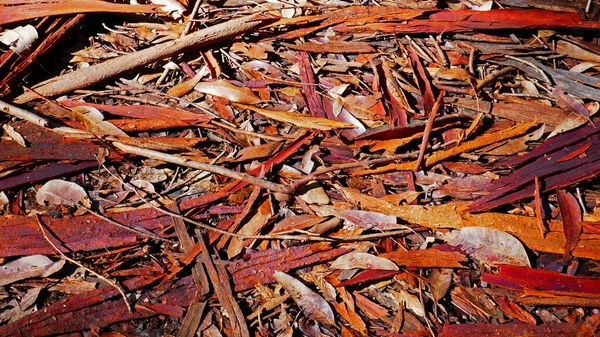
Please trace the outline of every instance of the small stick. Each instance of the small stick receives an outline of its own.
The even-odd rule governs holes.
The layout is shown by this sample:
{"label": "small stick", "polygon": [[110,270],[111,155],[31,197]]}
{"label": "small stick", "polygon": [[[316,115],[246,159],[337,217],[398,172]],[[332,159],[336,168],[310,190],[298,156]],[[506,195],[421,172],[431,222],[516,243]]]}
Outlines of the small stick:
{"label": "small stick", "polygon": [[505,58],[517,61],[522,63],[528,65],[538,72],[542,77],[548,84],[553,84],[553,83],[543,70],[538,67],[534,64],[533,63],[523,59],[509,55],[505,55]]}
{"label": "small stick", "polygon": [[38,222],[39,227],[45,240],[60,254],[62,258],[84,269],[99,278],[106,282],[116,289],[121,295],[129,312],[132,313],[133,311],[131,306],[122,287],[115,282],[106,278],[100,274],[89,268],[77,261],[66,256],[49,238],[46,233],[40,217],[37,213],[36,218]]}
{"label": "small stick", "polygon": [[438,97],[431,110],[424,130],[423,136],[418,158],[416,159],[414,170],[415,172],[419,170],[422,164],[425,154],[426,148],[428,143],[435,119],[435,117],[443,104],[443,98],[446,92],[441,91],[438,96]]}

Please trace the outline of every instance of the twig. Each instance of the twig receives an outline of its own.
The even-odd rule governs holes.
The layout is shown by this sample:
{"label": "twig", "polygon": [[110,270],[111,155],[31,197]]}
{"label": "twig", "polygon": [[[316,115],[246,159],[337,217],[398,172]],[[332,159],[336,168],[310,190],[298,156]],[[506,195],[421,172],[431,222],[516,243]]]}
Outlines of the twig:
{"label": "twig", "polygon": [[505,58],[514,60],[520,62],[529,66],[536,70],[548,84],[553,84],[553,83],[543,70],[538,67],[534,64],[533,63],[523,59],[509,55],[505,55]]}
{"label": "twig", "polygon": [[498,78],[515,70],[515,68],[513,67],[507,67],[495,72],[489,74],[482,80],[478,83],[475,89],[475,94],[480,91],[485,87]]}
{"label": "twig", "polygon": [[41,220],[40,216],[36,214],[36,218],[40,229],[44,238],[61,256],[64,259],[86,270],[92,274],[106,282],[116,289],[121,295],[129,312],[132,313],[133,311],[131,306],[122,287],[115,282],[106,278],[100,274],[89,268],[77,261],[66,256],[48,237],[45,230]]}
{"label": "twig", "polygon": [[429,114],[428,118],[423,134],[422,141],[418,157],[415,164],[414,171],[418,171],[420,168],[424,158],[426,149],[428,144],[431,132],[435,119],[435,117],[443,104],[443,98],[446,93],[442,90],[439,94],[437,99],[432,108]]}
{"label": "twig", "polygon": [[249,174],[241,173],[222,167],[192,160],[189,160],[182,157],[153,150],[145,149],[139,147],[127,145],[120,142],[112,142],[113,146],[126,153],[138,155],[153,159],[160,160],[183,166],[210,172],[228,177],[234,179],[243,181],[247,183],[263,187],[271,191],[282,193],[290,193],[289,187],[281,184],[274,183],[264,179],[258,178]]}
{"label": "twig", "polygon": [[[149,63],[157,61],[181,52],[186,49],[193,47],[197,48],[230,38],[249,31],[262,24],[264,19],[259,16],[253,15],[227,21],[172,41],[167,42],[142,50],[125,55],[85,68],[68,73],[38,84],[35,88],[38,93],[45,96],[52,96],[87,87]],[[14,103],[24,103],[36,98],[32,93],[25,93],[15,98]]]}
{"label": "twig", "polygon": [[321,168],[310,174],[291,183],[290,186],[290,191],[294,191],[298,188],[314,180],[317,180],[321,176],[327,173],[340,170],[362,167],[367,167],[372,165],[383,164],[391,162],[398,160],[412,158],[417,158],[418,154],[417,152],[408,153],[402,154],[387,158],[381,158],[364,161],[342,164]]}
{"label": "twig", "polygon": [[163,238],[155,234],[150,232],[146,232],[135,229],[122,224],[107,217],[99,213],[80,204],[76,205],[83,209],[84,209],[88,212],[101,219],[108,222],[113,225],[118,227],[145,237],[151,238],[160,241],[176,244],[177,242],[173,240]]}

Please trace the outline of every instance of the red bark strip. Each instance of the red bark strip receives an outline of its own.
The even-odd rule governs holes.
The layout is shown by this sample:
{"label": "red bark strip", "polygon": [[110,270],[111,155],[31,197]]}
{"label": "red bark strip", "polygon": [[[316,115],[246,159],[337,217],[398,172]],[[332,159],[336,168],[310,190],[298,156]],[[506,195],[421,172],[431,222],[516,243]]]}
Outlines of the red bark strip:
{"label": "red bark strip", "polygon": [[496,286],[521,291],[525,289],[531,289],[543,291],[551,291],[558,295],[562,294],[567,295],[573,294],[580,297],[592,297],[597,298],[600,293],[600,278],[582,277],[577,277],[551,271],[516,266],[502,265],[496,274],[485,273],[482,277],[482,281],[487,282]]}
{"label": "red bark strip", "polygon": [[349,248],[333,248],[327,243],[317,243],[281,249],[270,249],[253,252],[247,255],[242,259],[227,265],[227,269],[231,274],[234,280],[236,292],[242,291],[253,288],[256,284],[261,283],[265,284],[275,282],[273,275],[274,271],[286,271],[297,268],[308,266],[312,264],[331,260],[349,251]]}
{"label": "red bark strip", "polygon": [[299,63],[300,73],[300,77],[302,82],[302,86],[309,110],[312,116],[316,117],[327,118],[326,112],[323,106],[321,98],[315,89],[316,89],[316,84],[315,76],[310,63],[309,54],[306,52],[297,52],[296,57]]}
{"label": "red bark strip", "polygon": [[573,195],[563,190],[557,190],[557,197],[562,219],[564,235],[566,239],[565,250],[563,258],[564,262],[570,260],[572,251],[577,247],[582,231],[582,213],[577,200]]}
{"label": "red bark strip", "polygon": [[483,336],[488,336],[519,337],[523,336],[532,337],[562,337],[566,336],[593,337],[594,333],[589,325],[585,322],[577,323],[548,323],[539,325],[525,324],[490,324],[486,323],[468,324],[444,325],[441,330],[439,337],[460,337]]}
{"label": "red bark strip", "polygon": [[[134,245],[140,241],[140,237],[134,233],[115,226],[90,214],[79,216],[67,216],[62,218],[42,217],[43,222],[56,238],[60,239],[63,244],[60,248],[64,252],[85,250],[85,251]],[[16,216],[0,217],[0,257],[21,256],[36,254],[55,254],[54,250],[45,240],[39,229],[36,218],[21,216]],[[171,218],[153,209],[149,208],[107,215],[112,219],[120,223],[134,228],[139,227],[157,233],[172,224]]]}

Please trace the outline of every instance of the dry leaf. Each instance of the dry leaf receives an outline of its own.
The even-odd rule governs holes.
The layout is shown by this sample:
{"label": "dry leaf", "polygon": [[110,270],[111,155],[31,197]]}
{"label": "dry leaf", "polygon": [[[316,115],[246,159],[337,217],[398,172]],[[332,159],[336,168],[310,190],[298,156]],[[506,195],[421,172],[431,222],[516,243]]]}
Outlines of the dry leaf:
{"label": "dry leaf", "polygon": [[16,282],[24,279],[36,277],[46,277],[62,269],[66,261],[64,260],[60,260],[56,262],[51,261],[49,258],[43,255],[33,255],[29,256],[26,256],[10,262],[0,267],[0,286],[2,286]]}
{"label": "dry leaf", "polygon": [[453,231],[447,234],[443,235],[444,240],[451,245],[456,246],[460,246],[464,251],[478,259],[492,265],[501,264],[507,264],[525,266],[530,266],[528,255],[522,243],[511,235],[505,232],[490,228],[482,227],[466,227],[457,231]]}
{"label": "dry leaf", "polygon": [[9,137],[18,144],[23,147],[27,147],[27,145],[26,141],[21,134],[16,131],[13,127],[7,124],[3,124],[2,127],[8,137]]}
{"label": "dry leaf", "polygon": [[572,251],[577,247],[582,231],[582,213],[576,198],[571,194],[563,190],[557,190],[557,197],[562,219],[564,233],[566,240],[564,256],[564,260],[568,259]]}
{"label": "dry leaf", "polygon": [[283,272],[275,271],[274,277],[286,290],[292,297],[297,304],[303,311],[304,314],[308,317],[323,324],[330,325],[334,325],[335,321],[334,314],[329,304],[325,301],[323,297],[305,285],[300,281],[289,275]]}
{"label": "dry leaf", "polygon": [[200,82],[193,88],[196,90],[203,93],[220,97],[225,98],[233,102],[248,104],[258,104],[261,100],[253,91],[247,88],[236,86],[225,80],[217,80],[210,82]]}
{"label": "dry leaf", "polygon": [[339,257],[331,264],[330,269],[368,269],[391,270],[395,271],[399,270],[398,266],[390,260],[372,255],[367,253],[353,252],[354,253],[349,253]]}
{"label": "dry leaf", "polygon": [[353,124],[332,120],[326,118],[316,117],[285,111],[263,109],[241,104],[237,104],[235,105],[261,114],[268,118],[281,122],[288,123],[303,128],[321,130],[344,129],[351,129],[356,127]]}
{"label": "dry leaf", "polygon": [[366,229],[375,228],[378,230],[387,230],[402,229],[407,227],[397,224],[397,219],[396,217],[376,212],[356,210],[343,210],[337,214],[337,218],[338,217],[355,225],[362,227]]}
{"label": "dry leaf", "polygon": [[110,122],[104,121],[104,117],[98,109],[86,106],[78,106],[71,109],[71,114],[74,119],[82,123],[86,128],[90,132],[96,136],[102,138],[107,136],[128,137],[128,135]]}
{"label": "dry leaf", "polygon": [[444,297],[447,293],[450,288],[452,282],[453,276],[453,269],[445,268],[433,268],[428,278],[431,289],[431,292],[435,300],[438,301]]}
{"label": "dry leaf", "polygon": [[20,54],[31,48],[32,44],[38,39],[38,35],[37,31],[34,27],[30,25],[20,26],[10,30],[7,30],[0,35],[0,42],[7,46],[16,53]]}
{"label": "dry leaf", "polygon": [[36,201],[41,205],[47,206],[48,205],[65,205],[72,206],[80,203],[86,207],[91,207],[91,203],[84,189],[80,186],[72,182],[54,179],[47,182],[36,192]]}

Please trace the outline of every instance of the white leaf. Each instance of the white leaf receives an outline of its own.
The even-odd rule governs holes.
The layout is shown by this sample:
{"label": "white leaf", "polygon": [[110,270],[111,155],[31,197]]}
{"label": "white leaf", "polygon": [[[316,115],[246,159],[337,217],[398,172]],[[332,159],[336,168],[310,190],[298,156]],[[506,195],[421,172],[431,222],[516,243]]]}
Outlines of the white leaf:
{"label": "white leaf", "polygon": [[0,34],[0,42],[10,47],[10,49],[14,51],[18,54],[23,52],[31,47],[34,41],[38,39],[38,34],[35,28],[30,25],[25,26],[20,26],[15,28],[11,30],[8,30]]}
{"label": "white leaf", "polygon": [[65,263],[65,260],[60,260],[56,262],[51,261],[50,259],[43,255],[30,255],[32,256],[27,256],[8,263],[0,267],[0,286],[10,284],[24,279],[36,277],[46,277],[60,270]]}
{"label": "white leaf", "polygon": [[91,203],[84,189],[80,186],[72,182],[54,179],[56,180],[51,180],[44,184],[36,194],[36,201],[41,205],[67,205],[71,206],[81,202],[86,207],[91,207]]}
{"label": "white leaf", "polygon": [[388,270],[392,270],[396,271],[399,270],[398,266],[393,262],[387,259],[375,256],[367,253],[354,252],[343,255],[339,257],[331,264],[330,268],[335,269],[369,269]]}
{"label": "white leaf", "polygon": [[71,108],[71,113],[72,117],[83,124],[89,132],[100,138],[107,136],[128,137],[126,133],[111,123],[104,120],[104,117],[100,111],[94,107],[84,106],[79,106]]}
{"label": "white leaf", "polygon": [[275,271],[274,277],[285,289],[292,297],[299,307],[303,309],[303,313],[308,317],[326,325],[335,325],[335,320],[334,313],[329,305],[322,296],[317,293],[305,285],[300,281],[289,275],[283,272]]}
{"label": "white leaf", "polygon": [[501,264],[507,264],[525,266],[530,266],[530,262],[526,251],[522,243],[513,236],[505,232],[490,228],[482,227],[466,227],[459,230],[451,232],[442,236],[448,244],[455,246],[460,246],[462,250],[480,260],[492,265]]}
{"label": "white leaf", "polygon": [[14,141],[18,144],[23,147],[27,147],[26,141],[21,134],[16,131],[13,127],[7,124],[3,124],[2,127],[6,134],[8,136]]}

